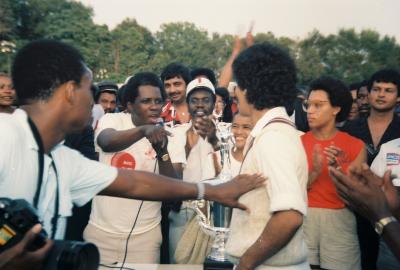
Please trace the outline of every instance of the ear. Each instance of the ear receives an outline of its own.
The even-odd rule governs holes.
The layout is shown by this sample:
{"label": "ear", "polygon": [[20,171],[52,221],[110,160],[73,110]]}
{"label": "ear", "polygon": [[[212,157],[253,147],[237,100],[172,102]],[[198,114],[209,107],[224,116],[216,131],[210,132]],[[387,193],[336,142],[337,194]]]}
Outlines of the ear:
{"label": "ear", "polygon": [[65,83],[64,82],[63,88],[64,86],[64,95],[67,102],[72,104],[75,102],[76,98],[76,83],[73,81],[69,81]]}
{"label": "ear", "polygon": [[129,101],[127,103],[126,109],[127,107],[127,109],[130,114],[133,110],[133,103]]}
{"label": "ear", "polygon": [[341,110],[341,108],[337,106],[336,106],[334,107],[333,108],[333,114],[336,116]]}

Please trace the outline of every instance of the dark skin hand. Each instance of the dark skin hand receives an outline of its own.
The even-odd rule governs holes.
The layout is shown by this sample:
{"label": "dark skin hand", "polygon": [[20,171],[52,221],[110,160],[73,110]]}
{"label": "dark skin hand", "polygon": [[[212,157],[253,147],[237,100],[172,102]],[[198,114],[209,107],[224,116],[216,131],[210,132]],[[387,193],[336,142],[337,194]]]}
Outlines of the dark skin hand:
{"label": "dark skin hand", "polygon": [[393,185],[390,176],[391,172],[387,170],[382,178],[377,176],[370,170],[366,164],[362,164],[362,166],[349,168],[349,175],[344,174],[341,170],[330,166],[329,169],[337,189],[340,196],[349,207],[368,218],[371,222],[375,222],[384,217],[392,215],[392,213],[398,216],[400,205],[400,201],[396,189]]}
{"label": "dark skin hand", "polygon": [[[390,176],[390,171],[386,171],[383,178],[378,177],[370,170],[366,164],[356,168],[352,168],[349,175],[345,174],[339,169],[330,166],[330,171],[338,192],[341,197],[349,207],[361,214],[370,220],[373,224],[383,218],[389,217],[393,215],[399,220],[400,201],[396,189],[393,185]],[[383,239],[399,262],[400,262],[400,224],[398,221],[389,223],[384,227],[382,235]]]}
{"label": "dark skin hand", "polygon": [[187,131],[187,142],[185,148],[186,152],[186,156],[188,156],[190,152],[193,147],[197,143],[199,136],[206,138],[209,143],[213,146],[214,150],[218,150],[218,139],[216,135],[216,127],[213,121],[213,116],[211,115],[207,116],[203,113],[199,111],[193,119],[193,127]]}
{"label": "dark skin hand", "polygon": [[47,240],[45,245],[41,248],[37,250],[32,252],[27,250],[27,249],[33,241],[42,228],[40,224],[36,224],[31,230],[26,233],[24,237],[19,243],[12,247],[4,251],[0,255],[0,270],[26,270],[37,270],[42,269],[44,260],[46,256],[52,247],[54,242]]}

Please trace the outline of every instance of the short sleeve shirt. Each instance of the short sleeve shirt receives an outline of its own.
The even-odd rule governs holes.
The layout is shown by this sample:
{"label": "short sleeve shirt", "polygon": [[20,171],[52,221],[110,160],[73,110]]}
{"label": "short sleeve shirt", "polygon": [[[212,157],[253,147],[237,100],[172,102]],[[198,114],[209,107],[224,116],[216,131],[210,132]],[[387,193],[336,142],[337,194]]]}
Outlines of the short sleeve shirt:
{"label": "short sleeve shirt", "polygon": [[[53,170],[52,159],[46,154],[44,158],[44,169],[42,186],[37,210],[39,217],[43,221],[44,229],[51,235],[51,219],[54,214],[55,198],[57,182],[59,183],[60,201],[59,210],[58,229],[55,235],[55,239],[62,239],[65,233],[66,217],[70,216],[73,204],[81,206],[88,202],[91,198],[111,184],[118,177],[116,169],[86,158],[78,152],[61,144],[54,147],[51,152],[57,173]],[[7,132],[0,132],[0,197],[8,197],[14,199],[25,199],[31,204],[37,187],[38,173],[38,147],[30,129],[25,111],[18,109],[12,114],[0,114],[0,129]]]}

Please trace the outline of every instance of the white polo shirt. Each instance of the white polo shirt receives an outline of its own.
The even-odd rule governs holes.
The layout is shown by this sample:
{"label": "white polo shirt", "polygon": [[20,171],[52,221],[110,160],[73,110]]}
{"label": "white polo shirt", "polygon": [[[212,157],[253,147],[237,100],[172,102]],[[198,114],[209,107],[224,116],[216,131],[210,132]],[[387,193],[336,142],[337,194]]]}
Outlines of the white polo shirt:
{"label": "white polo shirt", "polygon": [[394,177],[393,182],[398,187],[400,183],[400,137],[399,139],[395,139],[385,143],[381,145],[380,150],[378,154],[373,161],[371,165],[371,170],[376,174],[382,178],[386,170],[390,169],[393,177]]}
{"label": "white polo shirt", "polygon": [[[38,171],[38,147],[34,138],[27,120],[27,115],[25,111],[18,109],[12,114],[6,114],[0,113],[0,154],[0,197],[6,197],[14,199],[25,199],[31,204],[37,187]],[[99,192],[111,184],[117,176],[116,169],[86,158],[78,152],[60,144],[53,148],[51,152],[57,170],[59,185],[60,197],[58,228],[55,238],[60,239],[64,237],[66,222],[66,217],[71,216],[73,203],[80,206],[86,203]],[[43,179],[38,206],[38,215],[43,221],[44,229],[51,235],[51,219],[54,214],[56,187],[57,178],[52,166],[50,156],[44,155],[44,166]]]}
{"label": "white polo shirt", "polygon": [[[249,147],[249,143],[252,137],[255,138],[253,144],[243,162],[241,173],[261,173],[268,178],[265,186],[249,192],[240,197],[240,202],[247,206],[251,213],[234,208],[231,223],[231,233],[227,243],[227,252],[236,263],[247,249],[258,239],[274,212],[289,210],[296,210],[306,216],[307,206],[307,195],[306,188],[308,177],[308,171],[306,155],[298,131],[290,125],[283,123],[272,123],[266,126],[275,116],[291,120],[282,106],[270,110],[257,122],[248,138],[245,153]],[[309,269],[307,262],[307,248],[303,233],[303,227],[300,227],[289,243],[274,255],[262,263],[265,269]]]}

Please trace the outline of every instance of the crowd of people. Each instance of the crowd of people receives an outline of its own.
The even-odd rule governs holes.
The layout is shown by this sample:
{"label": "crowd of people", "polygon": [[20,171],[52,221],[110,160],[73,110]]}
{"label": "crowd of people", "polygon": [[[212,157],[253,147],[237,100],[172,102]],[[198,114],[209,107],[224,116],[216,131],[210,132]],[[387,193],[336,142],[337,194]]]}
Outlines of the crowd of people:
{"label": "crowd of people", "polygon": [[[362,82],[347,85],[338,79],[327,76],[316,78],[304,89],[298,89],[295,63],[285,51],[271,44],[254,44],[248,32],[246,48],[242,50],[240,40],[235,42],[232,54],[221,71],[218,80],[213,70],[203,67],[191,69],[180,63],[172,63],[166,66],[159,75],[150,71],[134,73],[122,84],[109,81],[93,82],[92,73],[77,49],[60,42],[47,40],[33,41],[18,51],[10,74],[0,73],[0,127],[4,132],[0,136],[0,197],[24,198],[35,207],[46,231],[55,239],[85,240],[99,247],[101,266],[121,267],[125,264],[179,263],[176,252],[183,234],[195,213],[185,200],[200,199],[214,200],[234,208],[230,225],[230,234],[226,247],[228,257],[238,270],[267,270],[338,269],[343,270],[400,269],[400,202],[396,188],[400,183],[400,121],[397,111],[400,99],[400,72],[393,69],[380,69]],[[29,244],[40,229],[40,224],[28,232],[20,243],[0,253],[0,269],[39,269],[52,245],[50,240],[39,250],[29,251]],[[232,134],[229,153],[232,181],[213,186],[201,181],[217,177],[221,171],[220,142],[220,126],[228,127]]]}

